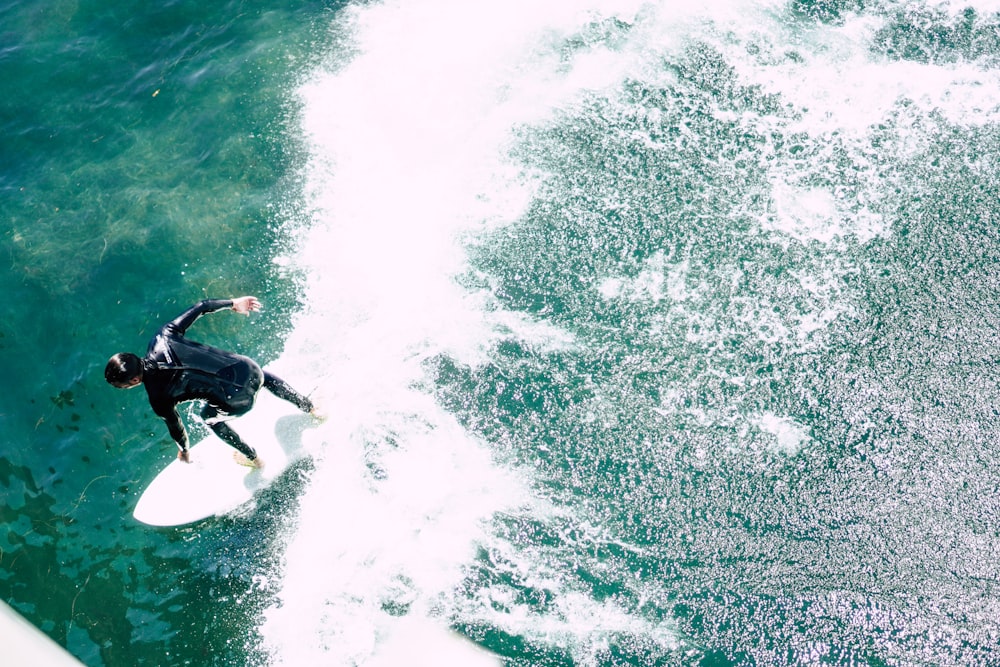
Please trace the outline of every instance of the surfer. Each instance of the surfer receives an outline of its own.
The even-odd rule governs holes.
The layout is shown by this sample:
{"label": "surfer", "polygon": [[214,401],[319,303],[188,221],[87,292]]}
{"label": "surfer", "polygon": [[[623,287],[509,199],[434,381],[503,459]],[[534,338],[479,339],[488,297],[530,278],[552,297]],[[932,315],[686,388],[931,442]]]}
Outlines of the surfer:
{"label": "surfer", "polygon": [[259,469],[264,464],[254,451],[225,421],[244,414],[253,407],[257,393],[262,385],[277,396],[296,405],[300,410],[318,417],[313,403],[276,376],[264,370],[254,361],[244,356],[192,341],[183,335],[201,315],[227,308],[246,315],[261,308],[260,303],[253,295],[233,299],[209,299],[200,302],[160,328],[150,342],[144,359],[132,353],[118,353],[111,357],[105,368],[105,379],[116,388],[129,388],[144,384],[153,412],[165,421],[171,436],[179,447],[178,459],[190,463],[187,434],[176,408],[179,403],[199,399],[206,402],[200,413],[205,423],[224,441],[238,451],[234,455],[238,463]]}

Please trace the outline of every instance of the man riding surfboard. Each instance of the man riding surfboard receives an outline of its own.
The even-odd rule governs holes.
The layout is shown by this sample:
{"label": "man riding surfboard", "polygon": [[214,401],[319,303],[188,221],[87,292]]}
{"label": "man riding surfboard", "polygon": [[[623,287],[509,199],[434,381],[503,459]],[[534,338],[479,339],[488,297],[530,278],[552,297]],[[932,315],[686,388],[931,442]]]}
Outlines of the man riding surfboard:
{"label": "man riding surfboard", "polygon": [[307,413],[319,418],[312,401],[294,390],[286,383],[247,357],[189,340],[183,334],[201,315],[228,308],[245,315],[260,309],[260,302],[253,295],[233,299],[210,299],[199,302],[160,328],[150,342],[144,359],[127,352],[114,354],[105,367],[105,379],[116,388],[130,388],[142,384],[145,388],[153,411],[165,421],[171,436],[178,445],[178,459],[190,463],[187,434],[176,407],[180,403],[192,400],[202,400],[206,403],[199,414],[217,436],[235,449],[237,462],[252,467],[262,467],[263,463],[254,449],[226,424],[226,420],[245,414],[253,407],[257,393],[262,386]]}

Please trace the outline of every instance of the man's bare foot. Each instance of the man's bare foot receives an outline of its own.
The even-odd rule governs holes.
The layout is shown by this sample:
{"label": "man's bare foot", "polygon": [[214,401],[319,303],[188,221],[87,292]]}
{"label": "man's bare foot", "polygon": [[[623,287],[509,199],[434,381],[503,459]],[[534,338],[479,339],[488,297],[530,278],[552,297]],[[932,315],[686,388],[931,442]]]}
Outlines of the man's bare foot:
{"label": "man's bare foot", "polygon": [[251,460],[240,452],[234,452],[233,457],[236,463],[243,466],[257,469],[264,468],[264,461],[259,457]]}

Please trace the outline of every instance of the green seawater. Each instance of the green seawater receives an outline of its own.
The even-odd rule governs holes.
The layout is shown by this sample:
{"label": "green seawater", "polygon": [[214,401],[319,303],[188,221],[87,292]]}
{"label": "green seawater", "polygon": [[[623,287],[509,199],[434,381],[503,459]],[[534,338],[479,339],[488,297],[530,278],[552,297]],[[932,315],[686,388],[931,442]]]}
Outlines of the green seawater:
{"label": "green seawater", "polygon": [[[271,647],[320,646],[331,664],[364,664],[367,637],[337,635],[356,609],[391,622],[419,608],[513,666],[722,665],[998,665],[998,399],[1000,203],[1000,15],[988,7],[898,2],[727,3],[689,15],[657,2],[626,10],[589,2],[570,30],[538,9],[519,7],[531,37],[508,66],[482,73],[500,110],[535,67],[551,67],[546,85],[556,89],[596,54],[622,71],[509,128],[501,160],[532,193],[514,220],[475,220],[461,237],[467,264],[451,280],[505,323],[472,361],[431,342],[413,347],[424,376],[417,385],[529,490],[530,500],[492,515],[452,590],[422,592],[419,575],[383,562],[421,563],[422,554],[357,557],[372,586],[345,602],[326,566],[307,577],[321,604],[281,581],[292,536],[339,539],[298,508],[316,497],[306,462],[268,489],[251,510],[178,529],[149,529],[130,518],[137,496],[176,448],[140,393],[112,390],[101,377],[107,357],[120,350],[143,351],[156,327],[198,299],[255,293],[267,309],[250,320],[220,314],[198,321],[197,338],[270,362],[281,354],[318,277],[297,270],[293,230],[371,222],[324,219],[311,208],[307,165],[325,158],[302,132],[300,85],[369,52],[376,61],[407,63],[393,39],[440,55],[443,68],[467,56],[441,47],[484,28],[458,6],[429,3],[129,3],[0,1],[0,277],[7,305],[0,331],[0,366],[9,381],[0,403],[0,596],[88,666],[291,664]],[[407,460],[409,422],[435,433],[436,416],[409,413],[404,420],[369,423],[361,451],[364,491],[329,513],[360,511],[395,479],[383,460]],[[338,98],[333,105],[366,104],[394,153],[409,150],[394,130],[422,112],[419,85],[391,106]],[[263,619],[274,609],[303,610],[302,636],[275,637]],[[430,169],[462,148],[450,137],[426,157]],[[365,181],[373,205],[403,184]],[[367,287],[348,281],[323,288],[337,296]],[[411,234],[418,212],[392,223]],[[350,31],[390,37],[352,43]],[[411,530],[433,534],[435,514]],[[330,359],[349,359],[358,352],[336,347]],[[357,167],[330,159],[332,173]]]}
{"label": "green seawater", "polygon": [[297,74],[311,59],[324,15],[334,7],[323,3],[119,3],[71,2],[7,2],[0,6],[0,210],[4,264],[1,280],[8,304],[0,333],[2,366],[11,383],[0,408],[2,418],[0,575],[2,598],[88,665],[252,664],[253,576],[273,534],[267,520],[235,524],[227,522],[172,532],[143,529],[130,516],[138,494],[173,453],[174,446],[140,394],[110,391],[103,379],[103,363],[117,350],[143,351],[154,329],[201,297],[257,293],[269,311],[250,326],[240,318],[219,318],[198,324],[200,337],[265,360],[276,356],[297,299],[294,277],[277,272],[270,260],[280,243],[280,229],[294,218],[296,144],[289,129],[296,112],[291,95]]}

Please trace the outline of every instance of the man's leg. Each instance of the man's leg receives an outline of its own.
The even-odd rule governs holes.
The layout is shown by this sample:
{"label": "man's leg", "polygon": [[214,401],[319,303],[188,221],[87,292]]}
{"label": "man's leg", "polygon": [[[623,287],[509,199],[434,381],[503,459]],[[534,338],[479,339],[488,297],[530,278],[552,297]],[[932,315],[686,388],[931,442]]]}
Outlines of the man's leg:
{"label": "man's leg", "polygon": [[245,443],[242,439],[224,420],[228,415],[222,415],[218,409],[214,406],[206,404],[202,410],[201,415],[205,422],[218,437],[245,456],[251,462],[257,461],[257,454],[254,449]]}
{"label": "man's leg", "polygon": [[304,412],[312,412],[314,408],[312,401],[308,398],[298,393],[284,381],[271,373],[264,371],[264,386],[275,395],[282,399],[292,403]]}

